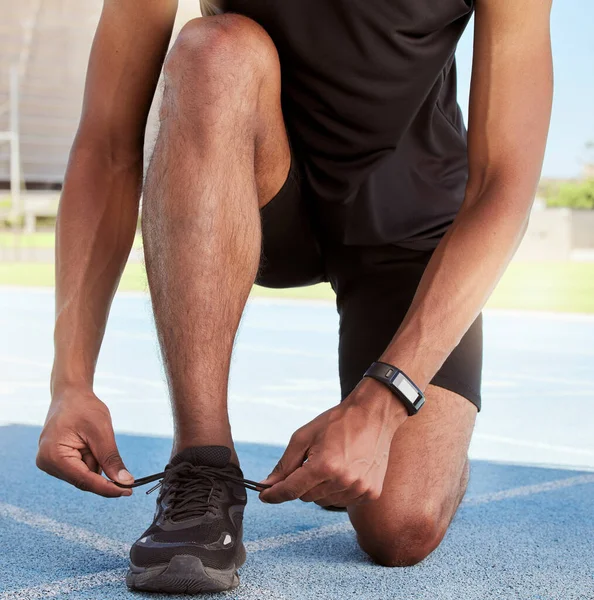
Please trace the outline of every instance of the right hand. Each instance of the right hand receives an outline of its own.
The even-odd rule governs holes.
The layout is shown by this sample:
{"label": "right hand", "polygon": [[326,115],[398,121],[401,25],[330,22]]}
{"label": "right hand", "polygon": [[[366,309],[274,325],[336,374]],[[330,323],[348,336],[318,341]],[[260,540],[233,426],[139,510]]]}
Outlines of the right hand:
{"label": "right hand", "polygon": [[[36,463],[39,468],[49,474],[65,481],[84,491],[89,491],[105,497],[131,496],[133,490],[117,487],[113,481],[125,484],[132,484],[134,479],[124,465],[117,448],[109,410],[105,404],[89,389],[72,386],[55,393],[40,438]],[[102,470],[112,482],[101,475]]]}

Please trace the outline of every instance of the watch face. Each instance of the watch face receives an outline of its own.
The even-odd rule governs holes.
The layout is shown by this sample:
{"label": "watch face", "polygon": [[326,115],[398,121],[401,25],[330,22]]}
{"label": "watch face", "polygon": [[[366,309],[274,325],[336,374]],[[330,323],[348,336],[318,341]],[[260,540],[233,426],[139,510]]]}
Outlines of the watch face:
{"label": "watch face", "polygon": [[393,383],[397,387],[399,391],[403,393],[405,397],[413,403],[417,400],[419,396],[418,392],[400,372],[395,379]]}

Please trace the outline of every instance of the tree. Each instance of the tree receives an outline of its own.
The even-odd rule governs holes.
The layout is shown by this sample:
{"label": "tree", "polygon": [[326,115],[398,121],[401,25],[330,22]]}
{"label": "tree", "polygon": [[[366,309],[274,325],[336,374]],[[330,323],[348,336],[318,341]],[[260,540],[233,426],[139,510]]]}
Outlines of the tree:
{"label": "tree", "polygon": [[560,185],[557,193],[547,199],[547,206],[552,207],[565,207],[575,209],[594,209],[594,179],[588,179],[578,182],[567,182]]}

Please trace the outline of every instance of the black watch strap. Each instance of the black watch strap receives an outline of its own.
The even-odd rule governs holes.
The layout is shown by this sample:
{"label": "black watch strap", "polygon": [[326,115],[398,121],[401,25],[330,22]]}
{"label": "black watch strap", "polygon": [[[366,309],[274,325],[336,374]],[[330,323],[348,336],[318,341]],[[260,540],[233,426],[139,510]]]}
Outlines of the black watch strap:
{"label": "black watch strap", "polygon": [[369,377],[374,379],[388,387],[405,406],[409,415],[414,415],[418,412],[425,402],[425,396],[417,386],[399,369],[389,364],[381,362],[374,362],[365,373],[364,377]]}

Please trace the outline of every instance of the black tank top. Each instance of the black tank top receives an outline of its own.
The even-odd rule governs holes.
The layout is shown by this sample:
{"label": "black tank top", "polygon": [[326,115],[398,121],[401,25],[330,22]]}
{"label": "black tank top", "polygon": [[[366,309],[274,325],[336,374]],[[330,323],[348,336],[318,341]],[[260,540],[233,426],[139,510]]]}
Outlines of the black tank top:
{"label": "black tank top", "polygon": [[305,177],[325,230],[335,239],[350,245],[394,244],[422,250],[435,247],[457,213],[463,199],[467,177],[466,131],[456,98],[456,74],[454,54],[459,39],[470,18],[474,0],[225,0],[223,9],[246,15],[261,24],[276,44],[282,65],[283,107],[292,143],[304,165]]}

